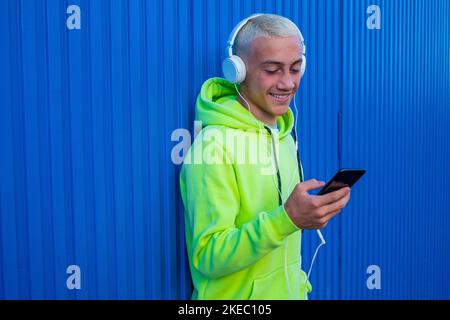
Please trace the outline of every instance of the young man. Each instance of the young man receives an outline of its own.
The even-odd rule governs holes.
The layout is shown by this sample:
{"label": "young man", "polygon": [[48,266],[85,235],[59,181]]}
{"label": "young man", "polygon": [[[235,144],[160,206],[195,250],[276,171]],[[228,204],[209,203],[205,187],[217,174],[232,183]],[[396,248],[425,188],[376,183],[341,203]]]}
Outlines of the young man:
{"label": "young man", "polygon": [[[321,196],[310,196],[307,191],[321,187],[325,184],[314,179],[304,182],[294,140],[291,134],[294,124],[294,117],[289,105],[300,84],[304,59],[302,37],[297,27],[288,19],[275,15],[263,14],[246,21],[237,30],[236,55],[240,57],[245,65],[245,77],[239,85],[220,78],[209,79],[203,85],[196,104],[196,120],[202,122],[203,128],[197,136],[185,158],[180,177],[181,194],[185,208],[185,230],[191,273],[194,286],[193,299],[307,299],[306,293],[312,290],[301,267],[301,229],[321,229],[349,202],[349,187]],[[255,154],[259,156],[257,161],[252,161]]]}

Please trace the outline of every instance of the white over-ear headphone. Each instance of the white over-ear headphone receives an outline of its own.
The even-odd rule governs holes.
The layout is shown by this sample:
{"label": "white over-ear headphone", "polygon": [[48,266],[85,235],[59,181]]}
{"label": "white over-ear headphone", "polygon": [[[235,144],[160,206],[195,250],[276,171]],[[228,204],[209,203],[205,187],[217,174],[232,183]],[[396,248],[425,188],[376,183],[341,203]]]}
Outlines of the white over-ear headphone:
{"label": "white over-ear headphone", "polygon": [[[248,17],[235,26],[230,35],[227,43],[226,54],[228,57],[223,60],[222,67],[223,73],[226,79],[232,83],[238,84],[244,81],[246,77],[246,67],[244,62],[241,57],[233,54],[233,46],[238,33],[250,20],[264,14],[255,14]],[[300,30],[296,27],[300,35],[300,36],[303,47],[302,61],[301,65],[300,76],[301,78],[304,74],[306,69],[306,47],[304,43],[304,39]]]}

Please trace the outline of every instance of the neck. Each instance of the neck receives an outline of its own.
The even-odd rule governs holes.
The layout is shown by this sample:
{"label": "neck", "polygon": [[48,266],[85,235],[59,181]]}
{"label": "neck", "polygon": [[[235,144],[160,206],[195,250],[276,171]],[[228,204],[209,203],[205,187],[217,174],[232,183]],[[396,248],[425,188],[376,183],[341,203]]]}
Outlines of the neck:
{"label": "neck", "polygon": [[257,119],[261,121],[265,124],[269,126],[275,126],[277,123],[277,117],[266,112],[257,106],[247,99],[243,100],[241,96],[238,96],[238,101],[242,106],[248,110],[248,104],[250,105],[250,109],[252,109],[248,111]]}

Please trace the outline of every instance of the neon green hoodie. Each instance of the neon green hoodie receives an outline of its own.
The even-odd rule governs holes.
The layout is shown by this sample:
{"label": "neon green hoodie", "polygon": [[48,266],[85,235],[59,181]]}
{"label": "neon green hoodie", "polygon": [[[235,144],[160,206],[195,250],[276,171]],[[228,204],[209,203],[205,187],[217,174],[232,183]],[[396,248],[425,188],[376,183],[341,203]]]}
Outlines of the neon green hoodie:
{"label": "neon green hoodie", "polygon": [[[290,134],[293,127],[294,118],[291,110],[277,119],[278,133],[257,120],[236,100],[237,92],[232,84],[222,78],[211,78],[204,83],[196,103],[196,120],[202,122],[203,129],[197,135],[184,160],[180,176],[181,195],[185,209],[185,233],[191,273],[194,286],[192,299],[304,299],[306,275],[301,269],[301,231],[289,218],[283,205],[300,179],[294,140]],[[269,146],[260,150],[261,157],[256,163],[249,160],[255,153],[253,147],[258,144]],[[241,141],[252,141],[243,148],[237,149],[228,142],[234,139]],[[311,286],[308,281],[306,291],[311,292]],[[281,188],[281,200],[278,192]],[[278,163],[279,173],[275,168]]]}

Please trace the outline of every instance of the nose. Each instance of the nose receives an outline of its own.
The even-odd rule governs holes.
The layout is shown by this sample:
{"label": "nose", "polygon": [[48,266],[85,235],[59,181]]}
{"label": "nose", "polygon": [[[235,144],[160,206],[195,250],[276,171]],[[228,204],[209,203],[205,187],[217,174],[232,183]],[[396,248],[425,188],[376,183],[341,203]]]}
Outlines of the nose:
{"label": "nose", "polygon": [[285,73],[284,73],[277,85],[278,89],[288,91],[292,90],[295,86],[295,82],[293,77],[291,76],[289,72]]}

